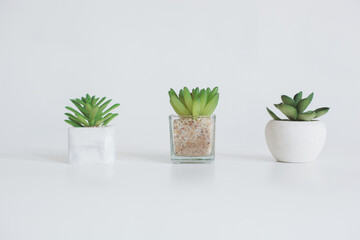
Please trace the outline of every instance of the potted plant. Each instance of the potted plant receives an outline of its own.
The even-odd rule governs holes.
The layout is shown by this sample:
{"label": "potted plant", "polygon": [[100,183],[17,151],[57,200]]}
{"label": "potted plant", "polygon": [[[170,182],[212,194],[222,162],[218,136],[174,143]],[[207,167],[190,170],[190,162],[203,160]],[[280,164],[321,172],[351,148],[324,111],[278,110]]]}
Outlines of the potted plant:
{"label": "potted plant", "polygon": [[118,113],[109,113],[121,104],[115,104],[106,109],[111,100],[105,101],[107,97],[99,98],[86,94],[86,97],[78,98],[69,100],[76,106],[77,110],[69,106],[65,107],[73,113],[64,113],[69,118],[64,121],[72,126],[68,130],[68,154],[70,163],[110,163],[114,161],[115,157],[115,150],[114,127],[108,126],[109,122],[118,116]]}
{"label": "potted plant", "polygon": [[293,163],[308,162],[315,160],[321,151],[326,138],[326,129],[325,124],[317,119],[325,114],[329,111],[328,107],[319,108],[314,111],[305,111],[313,99],[314,94],[312,93],[307,97],[303,99],[301,91],[292,98],[285,95],[281,95],[282,103],[278,104],[274,104],[288,119],[281,119],[268,108],[267,109],[268,112],[273,119],[267,123],[265,130],[266,141],[270,151],[277,161]]}
{"label": "potted plant", "polygon": [[170,127],[171,157],[173,163],[206,163],[214,161],[215,151],[215,124],[216,116],[212,114],[216,108],[219,98],[218,87],[215,87],[212,91],[210,88],[204,89],[195,88],[190,93],[189,88],[185,87],[180,90],[178,95],[172,88],[169,92],[170,103],[177,115],[169,115]]}

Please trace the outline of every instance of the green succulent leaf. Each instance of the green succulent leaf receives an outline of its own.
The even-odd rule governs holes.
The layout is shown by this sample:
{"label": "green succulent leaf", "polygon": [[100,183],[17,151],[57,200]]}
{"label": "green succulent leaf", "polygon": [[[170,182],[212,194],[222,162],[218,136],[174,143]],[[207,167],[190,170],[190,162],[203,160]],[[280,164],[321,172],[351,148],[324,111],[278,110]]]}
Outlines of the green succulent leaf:
{"label": "green succulent leaf", "polygon": [[101,100],[97,102],[96,105],[97,106],[99,107],[102,102],[107,98],[105,97],[101,98],[103,99],[99,99]]}
{"label": "green succulent leaf", "polygon": [[301,90],[299,93],[295,94],[294,98],[295,106],[297,106],[297,105],[300,101],[302,98],[302,96],[303,94]]}
{"label": "green succulent leaf", "polygon": [[282,95],[281,98],[283,103],[287,105],[292,105],[290,106],[296,107],[296,104],[294,100],[288,96],[286,95]]}
{"label": "green succulent leaf", "polygon": [[67,115],[70,121],[71,120],[76,123],[80,125],[82,125],[80,121],[78,120],[80,119],[76,119],[78,118],[73,115],[69,113],[65,113],[66,117]]}
{"label": "green succulent leaf", "polygon": [[208,98],[209,98],[209,97],[211,93],[211,89],[208,87],[206,90]]}
{"label": "green succulent leaf", "polygon": [[91,110],[92,112],[92,107],[90,103],[86,103],[85,106],[85,108],[86,112],[90,114]]}
{"label": "green succulent leaf", "polygon": [[99,125],[103,124],[103,122],[110,118],[110,117],[114,114],[110,113],[105,116],[99,119],[95,122],[95,126],[99,126]]}
{"label": "green succulent leaf", "polygon": [[104,115],[108,113],[116,108],[120,106],[120,104],[115,104],[113,105],[104,112],[103,115]]}
{"label": "green succulent leaf", "polygon": [[84,116],[78,113],[75,113],[75,115],[79,121],[83,124],[88,127],[89,125],[89,124],[85,118],[84,117]]}
{"label": "green succulent leaf", "polygon": [[91,99],[91,106],[94,107],[96,103],[96,98],[94,95]]}
{"label": "green succulent leaf", "polygon": [[109,117],[110,119],[113,114],[111,113],[109,113],[106,115],[101,119],[101,123],[102,123],[109,119]]}
{"label": "green succulent leaf", "polygon": [[193,106],[192,115],[195,116],[199,116],[200,114],[201,108],[201,104],[200,99],[197,93],[195,91],[195,98],[193,102]]}
{"label": "green succulent leaf", "polygon": [[85,103],[83,100],[82,100],[78,98],[74,99],[80,104],[82,104],[84,107]]}
{"label": "green succulent leaf", "polygon": [[104,114],[100,109],[100,107],[96,114],[94,118],[95,126],[96,124],[96,122],[101,119],[102,119]]}
{"label": "green succulent leaf", "polygon": [[313,95],[315,94],[311,93],[307,98],[301,100],[297,105],[297,109],[299,113],[303,113],[309,105],[311,102],[313,98]]}
{"label": "green succulent leaf", "polygon": [[216,95],[215,94],[219,93],[218,92],[218,87],[215,87],[211,92],[209,95],[208,99],[211,100],[212,97]]}
{"label": "green succulent leaf", "polygon": [[84,97],[81,98],[84,103],[88,103],[88,100]]}
{"label": "green succulent leaf", "polygon": [[71,120],[64,120],[64,121],[74,127],[82,127],[82,125],[80,125],[77,123]]}
{"label": "green succulent leaf", "polygon": [[180,89],[179,94],[179,98],[183,104],[185,104],[184,95],[183,91],[184,90]]}
{"label": "green succulent leaf", "polygon": [[175,112],[179,115],[191,115],[190,111],[186,108],[186,107],[181,101],[178,97],[173,89],[172,88],[169,92],[170,102]]}
{"label": "green succulent leaf", "polygon": [[96,118],[94,117],[96,117],[99,110],[99,107],[95,106],[94,106],[90,112],[90,116],[89,121],[90,126],[94,126],[95,124]]}
{"label": "green succulent leaf", "polygon": [[103,111],[108,105],[112,100],[113,99],[111,99],[107,101],[99,107],[100,111]]}
{"label": "green succulent leaf", "polygon": [[206,105],[208,96],[207,91],[204,89],[203,88],[200,92],[200,97],[199,95],[200,101],[200,112],[202,112],[202,111]]}
{"label": "green succulent leaf", "polygon": [[91,102],[91,96],[88,94],[86,94],[86,98],[89,103]]}
{"label": "green succulent leaf", "polygon": [[291,120],[296,120],[297,118],[298,113],[296,108],[290,105],[287,105],[283,103],[279,103],[281,104],[274,104],[274,106],[278,108],[283,114]]}
{"label": "green succulent leaf", "polygon": [[194,90],[193,96],[193,100],[197,98],[200,93],[200,91],[198,87]]}
{"label": "green succulent leaf", "polygon": [[307,111],[309,112],[301,113],[299,114],[297,120],[304,121],[309,121],[313,120],[316,116],[316,113],[313,111]]}
{"label": "green succulent leaf", "polygon": [[319,108],[315,110],[316,115],[315,119],[316,118],[320,117],[324,115],[328,112],[330,108],[326,107],[321,107],[323,108]]}
{"label": "green succulent leaf", "polygon": [[79,104],[76,100],[72,99],[69,100],[80,110],[80,111],[84,116],[88,117],[88,115],[86,109]]}
{"label": "green succulent leaf", "polygon": [[111,121],[120,114],[114,113],[116,114],[112,114],[110,118],[109,118],[103,122],[103,126],[104,126],[108,125],[110,121]]}
{"label": "green succulent leaf", "polygon": [[64,114],[70,118],[70,117],[77,118],[75,116],[70,113],[66,113]]}
{"label": "green succulent leaf", "polygon": [[268,108],[266,108],[271,117],[275,120],[281,120],[277,115]]}
{"label": "green succulent leaf", "polygon": [[172,107],[176,113],[176,114],[180,116],[183,115],[187,115],[185,114],[184,114],[179,110],[177,108],[173,102],[173,101],[170,100],[170,103]]}
{"label": "green succulent leaf", "polygon": [[184,94],[184,98],[185,104],[188,110],[191,112],[193,108],[193,100],[191,95],[190,92],[187,87],[184,87],[184,91],[183,89]]}
{"label": "green succulent leaf", "polygon": [[216,93],[208,102],[204,108],[201,113],[201,115],[207,116],[212,114],[216,108],[218,103],[219,97],[219,93]]}
{"label": "green succulent leaf", "polygon": [[76,113],[81,114],[79,112],[72,108],[67,106],[68,107],[64,107],[67,109],[71,111],[75,114],[78,114]]}

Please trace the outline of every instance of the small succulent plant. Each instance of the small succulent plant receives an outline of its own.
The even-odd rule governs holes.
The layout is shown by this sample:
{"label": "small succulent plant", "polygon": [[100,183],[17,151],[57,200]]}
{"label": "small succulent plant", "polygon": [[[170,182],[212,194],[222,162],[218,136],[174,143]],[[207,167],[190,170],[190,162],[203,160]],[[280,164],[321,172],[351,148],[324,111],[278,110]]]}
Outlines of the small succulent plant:
{"label": "small succulent plant", "polygon": [[64,113],[69,118],[65,120],[65,122],[75,127],[94,127],[105,126],[119,114],[116,113],[109,113],[121,104],[113,104],[110,108],[106,109],[112,99],[105,101],[106,97],[101,98],[97,98],[94,96],[91,97],[89,94],[86,94],[86,97],[71,99],[70,100],[76,107],[80,111],[78,111],[71,107],[68,106],[65,108],[76,114],[74,115],[70,113]]}
{"label": "small succulent plant", "polygon": [[[302,98],[302,92],[299,92],[292,98],[286,95],[281,95],[282,103],[276,104],[273,105],[280,110],[289,120],[296,121],[310,121],[320,117],[327,113],[330,108],[326,107],[319,108],[314,111],[305,111],[311,102],[313,98],[314,94],[312,92],[307,98]],[[267,107],[267,111],[274,120],[282,120],[276,115]]]}
{"label": "small succulent plant", "polygon": [[189,88],[185,87],[180,90],[178,95],[172,88],[169,92],[170,99],[170,103],[176,113],[180,116],[208,116],[212,114],[215,110],[217,106],[219,98],[218,87],[215,87],[212,91],[210,88],[204,89],[194,88],[190,93]]}

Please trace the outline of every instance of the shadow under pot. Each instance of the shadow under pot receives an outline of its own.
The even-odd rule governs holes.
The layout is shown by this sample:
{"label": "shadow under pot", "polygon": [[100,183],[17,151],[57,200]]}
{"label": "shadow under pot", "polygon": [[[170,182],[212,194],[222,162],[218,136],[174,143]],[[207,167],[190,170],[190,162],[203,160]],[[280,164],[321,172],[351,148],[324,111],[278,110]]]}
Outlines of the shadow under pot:
{"label": "shadow under pot", "polygon": [[206,116],[181,116],[169,115],[170,127],[171,158],[173,163],[210,163],[214,160],[215,154],[215,131],[216,115]]}
{"label": "shadow under pot", "polygon": [[68,151],[69,163],[74,164],[107,164],[112,163],[115,159],[115,131],[114,127],[109,126],[107,127],[73,127],[69,128],[68,133]]}
{"label": "shadow under pot", "polygon": [[326,137],[326,128],[324,123],[320,121],[286,121],[272,120],[267,123],[265,130],[265,135],[267,144],[270,151],[276,160],[282,162],[294,163],[311,162],[317,158],[321,151],[324,145]]}

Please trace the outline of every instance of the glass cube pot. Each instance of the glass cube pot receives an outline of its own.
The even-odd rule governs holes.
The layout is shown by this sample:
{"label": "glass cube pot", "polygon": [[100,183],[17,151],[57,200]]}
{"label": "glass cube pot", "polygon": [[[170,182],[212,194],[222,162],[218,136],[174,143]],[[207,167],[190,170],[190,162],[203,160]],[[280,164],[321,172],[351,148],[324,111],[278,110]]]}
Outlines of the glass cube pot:
{"label": "glass cube pot", "polygon": [[107,164],[112,163],[115,159],[115,131],[114,127],[109,126],[107,127],[70,127],[68,131],[68,151],[69,163],[74,164]]}
{"label": "glass cube pot", "polygon": [[206,116],[199,116],[195,117],[191,116],[181,116],[169,115],[170,127],[171,158],[173,163],[210,163],[214,161],[215,153],[215,131],[216,115]]}

